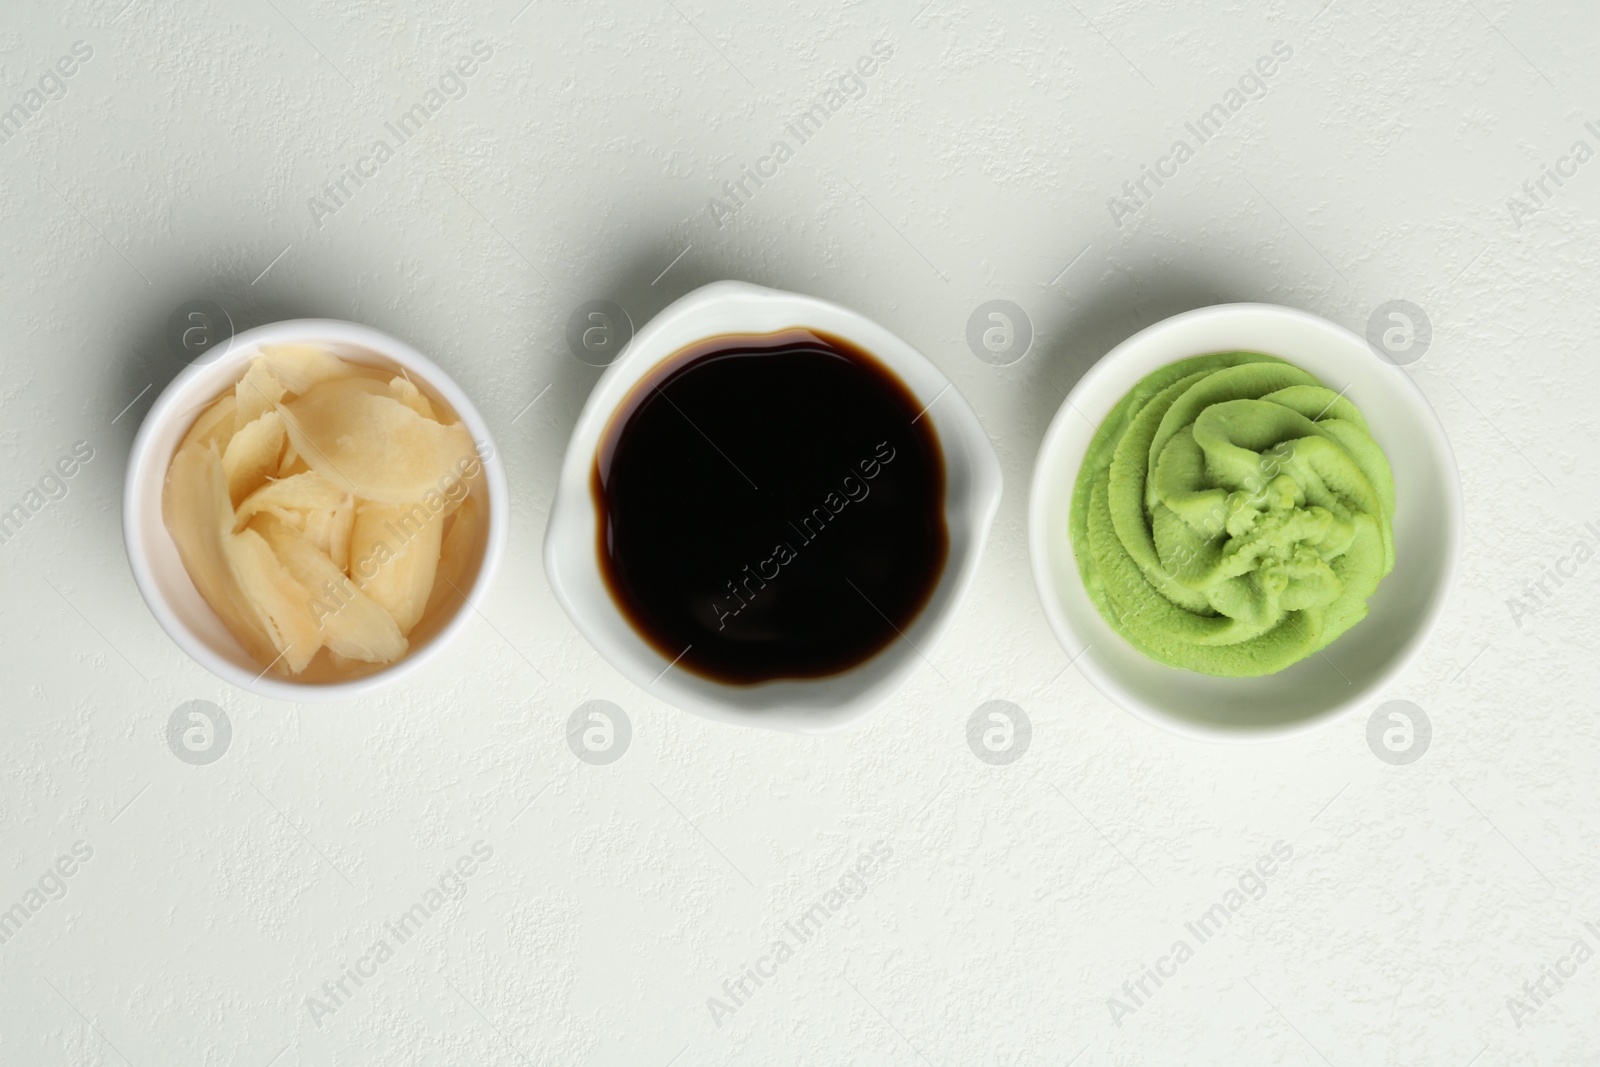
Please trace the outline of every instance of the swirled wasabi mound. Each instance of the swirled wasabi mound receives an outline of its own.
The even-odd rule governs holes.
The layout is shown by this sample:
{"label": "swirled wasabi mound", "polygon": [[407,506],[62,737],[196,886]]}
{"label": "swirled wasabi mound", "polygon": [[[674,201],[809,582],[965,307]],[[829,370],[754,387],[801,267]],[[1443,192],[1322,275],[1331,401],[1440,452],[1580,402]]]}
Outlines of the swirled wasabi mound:
{"label": "swirled wasabi mound", "polygon": [[1091,442],[1075,486],[1069,522],[1075,555],[1086,589],[1108,623],[1132,645],[1159,662],[1213,676],[1248,677],[1274,673],[1322,649],[1366,616],[1368,599],[1393,567],[1394,484],[1390,467],[1356,406],[1300,368],[1276,357],[1246,352],[1203,355],[1162,367],[1139,382],[1107,416]]}

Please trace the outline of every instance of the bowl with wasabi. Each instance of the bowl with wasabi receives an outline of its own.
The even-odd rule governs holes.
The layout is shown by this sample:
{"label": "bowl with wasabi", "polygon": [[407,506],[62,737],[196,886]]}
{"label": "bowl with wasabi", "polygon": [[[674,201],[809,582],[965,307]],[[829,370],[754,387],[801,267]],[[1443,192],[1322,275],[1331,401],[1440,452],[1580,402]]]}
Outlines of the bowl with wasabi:
{"label": "bowl with wasabi", "polygon": [[1040,449],[1030,496],[1029,539],[1035,580],[1048,621],[1077,668],[1106,695],[1138,717],[1188,737],[1223,741],[1269,740],[1306,731],[1374,698],[1413,660],[1441,613],[1458,556],[1462,521],[1458,473],[1443,428],[1411,377],[1348,330],[1306,312],[1259,303],[1198,308],[1151,326],[1116,347],[1081,379],[1056,416]]}

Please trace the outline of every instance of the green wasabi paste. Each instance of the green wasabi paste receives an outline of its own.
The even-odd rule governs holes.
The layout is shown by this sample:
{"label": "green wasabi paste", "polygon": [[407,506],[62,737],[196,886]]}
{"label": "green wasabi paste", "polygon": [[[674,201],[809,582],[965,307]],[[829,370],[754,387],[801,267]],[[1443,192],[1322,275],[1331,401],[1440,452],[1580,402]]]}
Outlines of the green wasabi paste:
{"label": "green wasabi paste", "polygon": [[1259,676],[1282,670],[1330,644],[1367,615],[1367,600],[1393,567],[1394,484],[1389,464],[1355,405],[1288,361],[1253,352],[1202,355],[1165,366],[1141,380],[1108,415],[1093,438],[1079,473],[1072,502],[1069,529],[1080,573],[1090,596],[1108,623],[1133,646],[1163,664],[1221,677]]}

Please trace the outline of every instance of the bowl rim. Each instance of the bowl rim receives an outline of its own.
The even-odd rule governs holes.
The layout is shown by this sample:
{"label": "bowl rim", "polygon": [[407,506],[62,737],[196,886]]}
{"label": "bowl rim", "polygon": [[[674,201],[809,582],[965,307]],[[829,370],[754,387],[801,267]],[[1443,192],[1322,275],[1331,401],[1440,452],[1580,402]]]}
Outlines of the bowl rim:
{"label": "bowl rim", "polygon": [[[1413,664],[1439,623],[1459,568],[1464,519],[1459,469],[1447,433],[1424,393],[1404,369],[1377,356],[1367,341],[1341,325],[1301,309],[1259,302],[1238,302],[1194,308],[1151,324],[1115,345],[1082,376],[1059,407],[1039,447],[1030,483],[1028,511],[1028,545],[1036,593],[1054,634],[1075,665],[1100,692],[1125,711],[1151,725],[1190,739],[1221,743],[1258,743],[1299,737],[1326,726],[1390,685]],[[1096,660],[1091,639],[1074,624],[1057,594],[1050,560],[1046,514],[1047,479],[1070,457],[1074,486],[1083,456],[1060,457],[1072,420],[1086,417],[1076,405],[1086,397],[1098,394],[1118,363],[1162,336],[1218,319],[1284,319],[1330,333],[1391,373],[1392,388],[1408,392],[1418,428],[1430,439],[1448,471],[1441,487],[1446,507],[1443,519],[1443,566],[1421,620],[1402,641],[1400,651],[1385,669],[1327,708],[1292,721],[1261,726],[1221,727],[1182,717],[1130,691]],[[1072,565],[1070,581],[1082,584],[1080,569]],[[1213,347],[1193,355],[1221,350]]]}
{"label": "bowl rim", "polygon": [[[709,721],[802,734],[823,734],[851,728],[901,690],[948,632],[975,579],[1001,499],[1003,476],[993,444],[977,415],[945,372],[919,349],[864,314],[821,298],[730,279],[701,286],[666,306],[641,327],[592,388],[575,423],[557,479],[542,553],[548,581],[560,606],[598,654],[626,678],[665,703]],[[790,325],[811,326],[840,334],[874,355],[920,399],[929,399],[911,378],[937,381],[927,412],[939,434],[947,472],[945,515],[951,530],[951,552],[932,599],[909,628],[919,639],[909,650],[898,640],[852,669],[817,679],[785,679],[745,686],[729,686],[683,672],[659,670],[666,659],[650,647],[647,653],[619,643],[595,625],[599,620],[631,626],[608,595],[597,599],[569,586],[568,575],[585,582],[600,573],[592,536],[575,536],[597,528],[589,477],[595,451],[622,397],[659,364],[685,347],[671,332],[703,315],[753,316],[765,309],[806,309],[820,313],[816,320],[797,310]],[[827,705],[737,704],[727,698],[735,694],[822,693],[822,687],[868,673],[879,675],[858,692],[842,694]],[[968,466],[968,487],[957,504],[949,476],[957,458]],[[742,331],[738,326],[701,332],[701,338]],[[958,535],[968,547],[956,558]]]}
{"label": "bowl rim", "polygon": [[[408,344],[375,328],[341,319],[303,318],[274,321],[247,329],[216,346],[225,350],[218,356],[211,349],[178,373],[159,395],[145,415],[131,446],[125,471],[122,524],[125,551],[137,588],[159,625],[185,653],[216,676],[254,695],[298,703],[335,701],[358,697],[398,682],[421,668],[461,632],[473,615],[478,600],[487,592],[504,555],[508,533],[508,488],[504,463],[486,420],[464,390],[442,368]],[[415,373],[449,403],[473,439],[486,479],[486,540],[482,564],[463,602],[427,643],[389,666],[359,678],[332,682],[294,682],[248,672],[211,649],[176,612],[163,593],[151,567],[143,521],[149,515],[144,491],[150,464],[170,465],[172,455],[155,456],[155,438],[166,424],[215,399],[212,395],[197,404],[188,397],[196,382],[227,363],[238,362],[242,368],[251,351],[264,344],[319,342],[358,345]]]}

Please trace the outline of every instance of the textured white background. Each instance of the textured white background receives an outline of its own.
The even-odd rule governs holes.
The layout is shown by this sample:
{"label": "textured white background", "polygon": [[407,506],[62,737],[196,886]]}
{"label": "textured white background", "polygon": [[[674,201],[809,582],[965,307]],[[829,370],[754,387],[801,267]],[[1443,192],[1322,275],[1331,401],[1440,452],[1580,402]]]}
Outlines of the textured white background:
{"label": "textured white background", "polygon": [[[18,902],[77,840],[94,856],[0,948],[0,1063],[24,1065],[631,1064],[1584,1064],[1600,1062],[1600,958],[1591,960],[1518,1026],[1506,1002],[1600,920],[1597,561],[1516,624],[1508,603],[1598,522],[1600,161],[1590,162],[1519,228],[1507,203],[1600,119],[1599,24],[1586,3],[1344,0],[1243,4],[869,2],[272,0],[12,2],[0,14],[0,102],[9,107],[80,39],[94,56],[0,151],[0,506],[11,506],[79,439],[96,451],[70,488],[1,549],[0,910]],[[603,664],[551,601],[538,553],[567,431],[597,374],[566,351],[566,317],[584,300],[615,299],[640,323],[679,294],[724,276],[813,293],[860,308],[926,351],[973,402],[1007,473],[1005,499],[974,591],[930,669],[857,732],[814,740],[714,726],[665,707]],[[1468,505],[1464,563],[1439,632],[1391,693],[1426,709],[1435,739],[1417,763],[1390,767],[1367,748],[1367,708],[1302,741],[1215,747],[1170,737],[1121,713],[1067,665],[1038,608],[1025,553],[1026,488],[1037,443],[1066,390],[1095,358],[1136,329],[1191,306],[1245,298],[1299,306],[1361,331],[1374,307],[1400,297],[1426,309],[1436,337],[1412,372],[1453,438]],[[180,365],[162,339],[167,315],[196,296],[223,303],[241,326],[313,314],[371,323],[429,352],[480,402],[508,461],[514,499],[509,557],[475,624],[411,685],[345,706],[290,706],[234,692],[187,660],[157,627],[129,579],[118,524],[124,457],[145,408]],[[706,203],[842,70],[882,39],[895,54],[725,229],[710,223]],[[1105,203],[1281,39],[1294,56],[1134,219],[1116,227]],[[318,228],[306,203],[480,39],[494,55],[414,141]],[[879,875],[719,1028],[705,1004],[880,838],[894,853]],[[479,838],[494,857],[336,1013],[313,1023],[305,999],[357,958]],[[1279,840],[1294,859],[1138,1011],[1114,1023],[1107,1004]],[[1006,369],[979,362],[963,339],[969,313],[992,297],[1024,306],[1039,335],[1030,355]],[[632,748],[608,767],[579,763],[563,738],[567,715],[587,699],[614,700],[633,721]],[[989,699],[1014,700],[1034,721],[1033,747],[1009,767],[980,763],[964,741],[967,716]],[[203,768],[178,761],[163,737],[171,711],[191,698],[215,701],[233,722],[232,747]]]}

